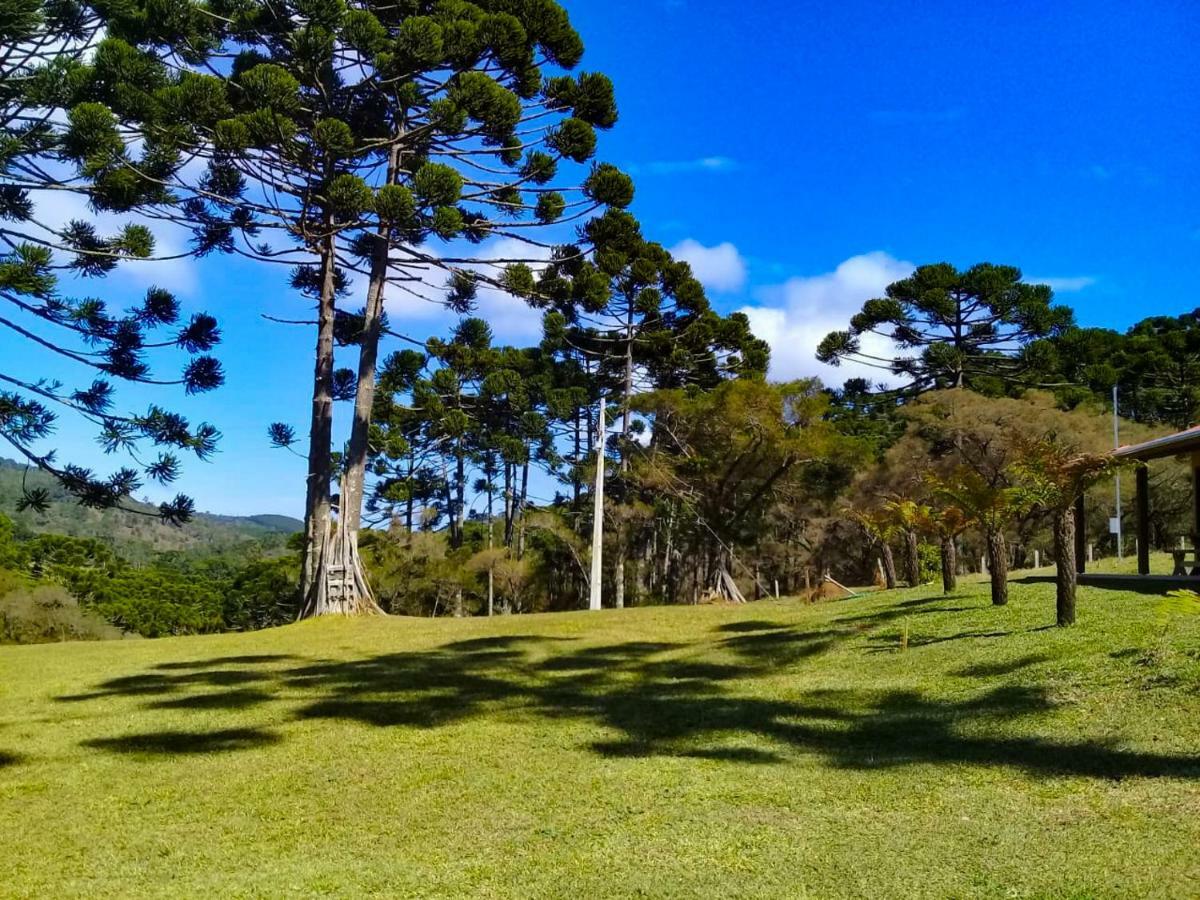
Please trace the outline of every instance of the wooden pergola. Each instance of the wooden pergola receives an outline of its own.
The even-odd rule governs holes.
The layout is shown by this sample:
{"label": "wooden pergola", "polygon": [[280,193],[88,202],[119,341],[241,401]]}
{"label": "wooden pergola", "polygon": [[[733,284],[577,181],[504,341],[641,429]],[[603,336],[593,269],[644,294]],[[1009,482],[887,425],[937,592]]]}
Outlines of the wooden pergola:
{"label": "wooden pergola", "polygon": [[[1159,582],[1188,582],[1200,575],[1200,560],[1196,556],[1195,541],[1200,538],[1200,425],[1180,432],[1134,445],[1121,446],[1112,452],[1115,457],[1139,462],[1136,473],[1135,517],[1136,522],[1138,575]],[[1193,546],[1187,553],[1191,558],[1191,570],[1169,576],[1150,576],[1150,511],[1149,478],[1146,462],[1171,457],[1186,457],[1190,459],[1192,474],[1193,513],[1192,538]],[[1082,575],[1085,571],[1084,501],[1081,496],[1076,502],[1076,556],[1078,572]],[[1088,579],[1107,582],[1123,577],[1093,575]]]}

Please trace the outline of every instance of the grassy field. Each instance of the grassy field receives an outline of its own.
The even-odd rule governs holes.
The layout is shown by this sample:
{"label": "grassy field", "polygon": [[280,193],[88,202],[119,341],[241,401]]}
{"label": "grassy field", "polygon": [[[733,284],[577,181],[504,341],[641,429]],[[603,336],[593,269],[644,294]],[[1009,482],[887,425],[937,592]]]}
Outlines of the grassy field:
{"label": "grassy field", "polygon": [[992,608],[980,583],[945,598],[930,587],[808,606],[786,601],[731,607],[665,608],[476,620],[321,621],[255,634],[0,649],[0,894],[7,896],[380,896],[650,897],[1188,896],[1200,890],[1200,620],[1159,620],[1154,596],[1083,590],[1076,629],[1055,630],[1052,585],[1016,583],[1008,608]]}

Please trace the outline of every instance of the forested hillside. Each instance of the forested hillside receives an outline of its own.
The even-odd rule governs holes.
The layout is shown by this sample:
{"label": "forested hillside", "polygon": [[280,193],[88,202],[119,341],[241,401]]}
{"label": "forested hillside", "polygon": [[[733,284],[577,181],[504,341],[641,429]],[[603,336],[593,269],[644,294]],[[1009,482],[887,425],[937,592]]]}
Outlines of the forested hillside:
{"label": "forested hillside", "polygon": [[[0,512],[12,519],[18,531],[98,539],[130,562],[148,562],[156,553],[181,551],[189,555],[208,556],[244,555],[250,551],[271,555],[282,553],[289,535],[301,530],[303,522],[286,516],[272,515],[241,517],[200,513],[181,525],[169,524],[161,519],[153,505],[130,500],[123,504],[129,508],[92,509],[81,506],[71,494],[49,475],[10,460],[0,459]],[[18,509],[23,489],[45,489],[50,503],[45,510]]]}

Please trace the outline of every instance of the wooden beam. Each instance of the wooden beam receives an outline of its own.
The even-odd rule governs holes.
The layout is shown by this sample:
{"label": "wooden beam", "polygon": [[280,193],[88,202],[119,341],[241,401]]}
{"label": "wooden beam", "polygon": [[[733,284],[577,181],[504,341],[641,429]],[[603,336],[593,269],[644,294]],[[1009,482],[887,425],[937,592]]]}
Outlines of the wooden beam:
{"label": "wooden beam", "polygon": [[1082,574],[1086,572],[1086,533],[1085,502],[1083,494],[1076,498],[1074,511],[1075,521],[1075,565],[1077,573]]}
{"label": "wooden beam", "polygon": [[1136,471],[1136,523],[1138,543],[1137,548],[1137,554],[1138,574],[1143,575],[1148,575],[1150,571],[1150,520],[1148,467],[1144,465],[1139,465]]}

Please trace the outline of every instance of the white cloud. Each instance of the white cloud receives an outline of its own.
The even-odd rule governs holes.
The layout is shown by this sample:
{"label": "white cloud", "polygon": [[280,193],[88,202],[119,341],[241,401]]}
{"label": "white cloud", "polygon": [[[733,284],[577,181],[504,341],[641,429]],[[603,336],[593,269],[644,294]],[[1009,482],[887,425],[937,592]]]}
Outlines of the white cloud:
{"label": "white cloud", "polygon": [[726,156],[708,156],[686,160],[661,160],[640,164],[634,163],[626,167],[630,174],[669,175],[691,173],[716,173],[733,171],[739,168],[737,161]]}
{"label": "white cloud", "polygon": [[[776,381],[817,375],[829,385],[839,385],[849,377],[863,377],[876,381],[886,381],[889,373],[860,364],[844,363],[837,368],[817,362],[815,349],[824,336],[832,331],[845,329],[851,316],[859,311],[864,301],[882,295],[886,285],[910,275],[915,267],[911,262],[899,260],[880,250],[849,258],[838,265],[834,271],[814,276],[795,277],[782,284],[761,289],[758,293],[759,303],[740,308],[748,317],[755,334],[769,343],[772,349],[770,375]],[[866,334],[862,342],[864,351],[873,355],[887,356],[891,349],[887,339]]]}
{"label": "white cloud", "polygon": [[1081,291],[1096,284],[1098,279],[1092,276],[1044,277],[1027,276],[1024,280],[1029,284],[1045,284],[1057,293],[1067,293]]}
{"label": "white cloud", "polygon": [[[442,304],[449,275],[445,269],[430,265],[421,268],[409,268],[409,276],[419,277],[421,281],[398,281],[387,286],[385,304],[393,330],[421,341],[434,332],[446,333],[460,318]],[[474,311],[469,314],[487,321],[497,342],[520,344],[540,339],[543,312],[530,306],[523,300],[495,287],[480,285]],[[527,244],[513,238],[504,238],[477,248],[456,244],[451,249],[444,246],[423,245],[418,251],[425,256],[468,255],[480,261],[466,266],[489,276],[498,278],[506,264],[488,264],[496,260],[523,260],[537,272],[549,257],[551,248]],[[352,292],[354,296],[365,296],[365,279],[359,278]]]}
{"label": "white cloud", "polygon": [[712,247],[707,247],[695,240],[689,238],[675,245],[670,251],[673,256],[689,263],[697,279],[706,287],[715,291],[730,292],[739,290],[744,286],[746,279],[746,263],[733,243],[725,242]]}

